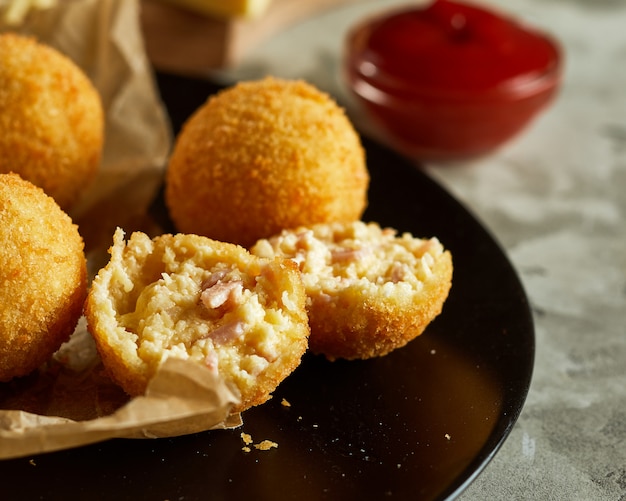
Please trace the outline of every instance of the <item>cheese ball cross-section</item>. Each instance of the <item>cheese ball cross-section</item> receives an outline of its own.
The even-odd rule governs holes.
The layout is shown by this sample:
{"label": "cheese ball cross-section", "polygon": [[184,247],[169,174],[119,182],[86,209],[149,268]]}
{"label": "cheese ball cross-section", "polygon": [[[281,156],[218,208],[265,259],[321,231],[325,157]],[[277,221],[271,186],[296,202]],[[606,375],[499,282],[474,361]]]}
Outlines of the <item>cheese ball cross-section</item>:
{"label": "cheese ball cross-section", "polygon": [[285,260],[267,260],[251,255],[245,248],[195,235],[162,235],[151,239],[142,232],[134,232],[126,243],[122,229],[115,232],[110,262],[101,269],[92,284],[85,308],[88,325],[108,374],[130,395],[142,394],[161,361],[170,356],[192,360],[202,364],[236,386],[241,394],[241,403],[232,411],[239,412],[266,401],[279,383],[297,367],[308,346],[309,329],[305,307],[305,293],[299,272],[292,262]]}
{"label": "cheese ball cross-section", "polygon": [[365,162],[365,154],[358,135],[342,109],[326,94],[306,82],[268,77],[261,80],[242,82],[213,96],[190,117],[177,137],[167,170],[165,198],[169,213],[179,232],[200,234],[218,240],[237,243],[247,247],[260,238],[268,237],[285,228],[336,221],[350,221],[359,218],[366,206],[369,177]]}
{"label": "cheese ball cross-section", "polygon": [[29,374],[49,359],[74,330],[81,315],[87,292],[87,272],[83,241],[77,227],[56,202],[39,188],[15,174],[0,174],[0,381],[7,381],[13,378]]}
{"label": "cheese ball cross-section", "polygon": [[100,164],[104,140],[104,112],[99,94],[83,71],[71,60],[52,47],[39,43],[33,38],[11,33],[0,34],[0,173],[16,172],[23,178],[42,188],[48,195],[52,196],[64,210],[69,210],[78,200],[95,176]]}
{"label": "cheese ball cross-section", "polygon": [[268,258],[282,257],[292,259],[301,271],[308,299],[307,306],[311,330],[309,344],[312,352],[325,355],[329,359],[364,359],[384,355],[404,345],[422,333],[426,327],[441,311],[450,289],[452,277],[452,257],[436,238],[426,239],[415,238],[409,233],[399,234],[392,228],[382,229],[377,223],[356,222],[324,224],[284,231],[274,237],[258,241],[250,252]]}

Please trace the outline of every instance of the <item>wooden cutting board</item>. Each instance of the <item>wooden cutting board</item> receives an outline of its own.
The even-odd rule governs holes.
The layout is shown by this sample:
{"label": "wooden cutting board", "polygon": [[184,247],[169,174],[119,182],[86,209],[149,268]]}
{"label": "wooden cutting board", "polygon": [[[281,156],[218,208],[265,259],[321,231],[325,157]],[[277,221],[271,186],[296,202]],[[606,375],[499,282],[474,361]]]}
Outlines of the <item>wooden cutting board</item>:
{"label": "wooden cutting board", "polygon": [[157,69],[180,74],[193,75],[201,75],[211,69],[234,67],[250,49],[275,33],[294,23],[333,7],[354,3],[360,0],[273,0],[266,12],[257,19],[232,19],[224,20],[210,17],[154,0],[141,0],[141,20],[148,57]]}

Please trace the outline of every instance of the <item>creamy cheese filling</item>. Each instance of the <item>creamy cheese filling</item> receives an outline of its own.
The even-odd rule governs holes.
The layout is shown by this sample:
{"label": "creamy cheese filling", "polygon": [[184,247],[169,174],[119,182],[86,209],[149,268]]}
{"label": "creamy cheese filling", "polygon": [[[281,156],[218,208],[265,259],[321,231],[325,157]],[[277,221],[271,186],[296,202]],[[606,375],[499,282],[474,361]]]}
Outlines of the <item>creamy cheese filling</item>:
{"label": "creamy cheese filling", "polygon": [[437,239],[418,239],[407,233],[397,236],[395,230],[381,229],[378,225],[357,222],[350,225],[321,225],[308,229],[284,232],[270,239],[258,241],[252,252],[263,257],[281,256],[290,258],[298,264],[308,293],[316,292],[322,295],[333,296],[339,289],[356,288],[368,293],[380,288],[386,296],[403,295],[412,292],[419,292],[433,273],[432,268],[436,260],[443,252],[443,247]]}
{"label": "creamy cheese filling", "polygon": [[[209,268],[200,267],[193,259],[180,260],[180,256],[164,253],[164,269],[158,279],[146,284],[137,292],[135,303],[118,316],[118,325],[132,334],[139,358],[151,365],[169,356],[199,360],[215,371],[236,371],[244,378],[253,378],[279,357],[282,333],[290,328],[290,321],[282,308],[289,310],[289,303],[273,302],[259,282],[264,279],[266,287],[272,278],[263,267],[256,277],[222,263]],[[287,292],[279,291],[277,297],[289,298]]]}

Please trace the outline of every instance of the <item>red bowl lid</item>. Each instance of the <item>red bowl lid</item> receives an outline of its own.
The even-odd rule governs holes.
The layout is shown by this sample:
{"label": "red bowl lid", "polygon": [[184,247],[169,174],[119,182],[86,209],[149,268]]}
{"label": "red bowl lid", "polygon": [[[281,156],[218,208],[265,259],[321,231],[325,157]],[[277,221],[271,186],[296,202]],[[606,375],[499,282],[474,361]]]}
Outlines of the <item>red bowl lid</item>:
{"label": "red bowl lid", "polygon": [[561,50],[558,43],[550,36],[507,16],[471,4],[448,0],[436,0],[424,8],[407,7],[368,19],[351,30],[348,39],[348,70],[382,92],[412,96],[428,96],[455,99],[506,97],[517,98],[533,95],[557,84],[561,73]]}

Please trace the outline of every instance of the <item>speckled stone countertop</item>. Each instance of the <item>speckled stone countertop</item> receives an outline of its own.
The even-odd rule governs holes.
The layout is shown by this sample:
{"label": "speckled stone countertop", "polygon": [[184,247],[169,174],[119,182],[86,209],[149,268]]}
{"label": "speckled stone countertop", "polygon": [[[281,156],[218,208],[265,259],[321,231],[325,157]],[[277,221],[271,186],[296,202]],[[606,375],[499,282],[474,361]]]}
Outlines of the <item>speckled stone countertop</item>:
{"label": "speckled stone countertop", "polygon": [[[565,83],[556,102],[520,136],[496,154],[468,164],[452,166],[425,165],[428,172],[471,209],[502,244],[524,283],[534,314],[537,348],[533,380],[524,410],[504,446],[474,483],[459,497],[464,501],[492,499],[591,500],[626,500],[626,3],[619,0],[513,0],[491,3],[548,30],[560,40],[566,53]],[[405,2],[376,0],[360,2],[322,14],[285,30],[253,50],[239,66],[225,75],[229,78],[251,78],[269,73],[279,76],[304,78],[337,97],[357,124],[364,125],[338,77],[342,41],[348,27],[364,15]]]}

